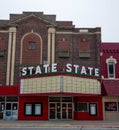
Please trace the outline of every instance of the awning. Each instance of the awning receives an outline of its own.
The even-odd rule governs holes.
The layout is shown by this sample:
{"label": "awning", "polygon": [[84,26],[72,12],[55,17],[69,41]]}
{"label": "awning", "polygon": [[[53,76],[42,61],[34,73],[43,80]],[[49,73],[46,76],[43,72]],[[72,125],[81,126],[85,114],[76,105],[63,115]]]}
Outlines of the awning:
{"label": "awning", "polygon": [[119,96],[119,80],[103,80],[102,89],[102,93],[103,95],[114,96]]}

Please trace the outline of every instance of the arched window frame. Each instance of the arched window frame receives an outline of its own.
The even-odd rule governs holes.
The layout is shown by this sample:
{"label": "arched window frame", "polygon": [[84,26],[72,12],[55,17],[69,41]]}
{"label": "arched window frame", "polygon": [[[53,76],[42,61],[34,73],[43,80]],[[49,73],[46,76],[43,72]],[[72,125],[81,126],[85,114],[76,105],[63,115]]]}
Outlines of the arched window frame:
{"label": "arched window frame", "polygon": [[117,62],[117,60],[112,57],[114,56],[110,56],[110,58],[106,59],[107,67],[108,78],[110,78],[114,79],[115,77],[115,65]]}

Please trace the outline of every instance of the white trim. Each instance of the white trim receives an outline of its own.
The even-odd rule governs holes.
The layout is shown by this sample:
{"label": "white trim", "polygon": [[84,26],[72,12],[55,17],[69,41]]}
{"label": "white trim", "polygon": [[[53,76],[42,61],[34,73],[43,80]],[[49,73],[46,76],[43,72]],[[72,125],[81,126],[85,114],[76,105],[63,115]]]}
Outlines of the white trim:
{"label": "white trim", "polygon": [[8,45],[8,49],[7,62],[7,67],[6,80],[6,85],[9,85],[10,79],[10,66],[11,56],[11,52],[12,38],[12,33],[10,29],[9,30],[9,38]]}
{"label": "white trim", "polygon": [[[112,57],[114,56],[110,56],[107,60],[106,58],[107,68],[108,78],[111,79],[115,79],[115,65],[117,62],[118,61],[114,58]],[[114,68],[113,72],[114,71],[113,77],[110,77],[109,72],[109,63],[112,62],[113,64],[113,70]]]}
{"label": "white trim", "polygon": [[10,30],[4,31],[6,30],[0,30],[0,33],[8,33],[9,31]]}
{"label": "white trim", "polygon": [[113,61],[116,65],[117,61],[114,57],[113,59],[113,56],[110,56],[107,60],[106,58],[106,63],[111,62],[109,61]]}
{"label": "white trim", "polygon": [[[14,83],[14,73],[15,65],[14,67],[15,63],[15,59],[16,45],[16,33],[17,32],[13,32],[13,39],[12,52],[12,57],[11,70],[11,80],[9,81],[11,81],[10,85],[13,85]],[[16,27],[15,30],[16,31]]]}
{"label": "white trim", "polygon": [[86,34],[90,35],[97,34],[101,34],[101,32],[90,32],[86,33],[76,32],[58,32],[57,30],[56,34],[73,34],[73,35]]}
{"label": "white trim", "polygon": [[[108,78],[113,79],[115,78],[115,62],[111,60],[112,61],[108,61],[107,66]],[[113,69],[114,73],[113,71],[113,77],[111,77],[109,72],[109,68],[110,62],[113,66]]]}

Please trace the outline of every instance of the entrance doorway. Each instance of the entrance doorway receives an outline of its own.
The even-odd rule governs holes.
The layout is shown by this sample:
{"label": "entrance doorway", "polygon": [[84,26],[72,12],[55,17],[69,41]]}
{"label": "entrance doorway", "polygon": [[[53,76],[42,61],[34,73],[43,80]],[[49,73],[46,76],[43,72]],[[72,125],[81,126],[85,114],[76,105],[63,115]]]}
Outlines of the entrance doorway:
{"label": "entrance doorway", "polygon": [[73,117],[73,108],[72,97],[50,97],[49,100],[49,119],[59,120],[58,119],[60,120],[62,119],[65,120],[71,120]]}
{"label": "entrance doorway", "polygon": [[0,97],[0,119],[3,120],[17,120],[18,116],[18,98],[16,97]]}

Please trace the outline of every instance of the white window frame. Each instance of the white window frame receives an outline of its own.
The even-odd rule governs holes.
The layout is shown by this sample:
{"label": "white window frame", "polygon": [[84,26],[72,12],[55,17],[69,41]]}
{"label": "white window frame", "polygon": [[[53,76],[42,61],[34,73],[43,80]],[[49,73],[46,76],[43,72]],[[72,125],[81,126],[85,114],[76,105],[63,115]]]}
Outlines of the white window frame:
{"label": "white window frame", "polygon": [[[115,78],[115,62],[111,60],[110,61],[109,60],[107,64],[108,74],[108,78]],[[113,65],[113,74],[110,74],[109,69],[109,65]]]}
{"label": "white window frame", "polygon": [[[110,56],[107,60],[106,58],[107,68],[107,70],[108,78],[113,79],[116,77],[115,74],[115,65],[117,62],[118,61],[114,58],[112,57],[114,56]],[[113,63],[114,72],[113,77],[111,75],[110,77],[109,70],[109,63]]]}

